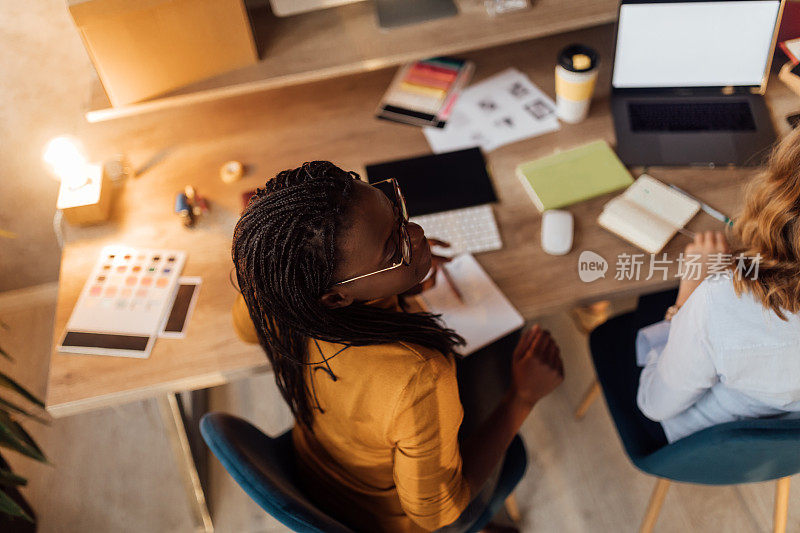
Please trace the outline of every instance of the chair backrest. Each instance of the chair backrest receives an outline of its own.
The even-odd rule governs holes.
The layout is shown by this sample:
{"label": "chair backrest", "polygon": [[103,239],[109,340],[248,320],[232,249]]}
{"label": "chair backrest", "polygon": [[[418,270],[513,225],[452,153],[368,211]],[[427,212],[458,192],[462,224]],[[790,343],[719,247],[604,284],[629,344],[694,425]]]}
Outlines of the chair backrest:
{"label": "chair backrest", "polygon": [[201,418],[200,427],[203,438],[211,450],[234,479],[257,504],[287,527],[294,531],[312,533],[352,533],[351,529],[320,510],[304,496],[296,482],[294,463],[294,452],[290,431],[276,438],[271,438],[243,419],[223,413],[208,413]]}
{"label": "chair backrest", "polygon": [[766,481],[800,473],[800,419],[771,418],[743,420],[712,426],[665,446],[646,456],[632,458],[635,465],[647,473],[673,480],[712,485],[722,485]]}

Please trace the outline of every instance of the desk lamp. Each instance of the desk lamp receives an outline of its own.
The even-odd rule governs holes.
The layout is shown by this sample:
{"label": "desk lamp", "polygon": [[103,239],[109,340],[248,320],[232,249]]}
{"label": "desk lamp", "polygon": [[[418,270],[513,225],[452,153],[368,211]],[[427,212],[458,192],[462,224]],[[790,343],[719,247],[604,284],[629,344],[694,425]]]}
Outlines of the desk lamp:
{"label": "desk lamp", "polygon": [[57,207],[71,224],[78,225],[96,224],[107,220],[110,212],[111,188],[110,181],[101,164],[89,163],[78,141],[67,137],[58,137],[51,140],[44,151],[43,158],[55,178],[61,182],[57,203]]}

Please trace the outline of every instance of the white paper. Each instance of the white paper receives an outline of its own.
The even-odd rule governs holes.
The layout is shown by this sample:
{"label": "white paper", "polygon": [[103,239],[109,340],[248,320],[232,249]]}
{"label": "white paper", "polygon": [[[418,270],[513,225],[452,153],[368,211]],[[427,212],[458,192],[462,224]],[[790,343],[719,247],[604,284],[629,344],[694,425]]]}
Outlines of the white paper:
{"label": "white paper", "polygon": [[515,69],[510,68],[464,90],[458,98],[445,128],[424,127],[423,131],[433,151],[439,153],[477,146],[488,152],[503,145],[559,129],[560,125],[556,116],[554,102],[522,73]]}
{"label": "white paper", "polygon": [[792,40],[784,41],[784,45],[794,57],[800,59],[800,39],[794,39]]}
{"label": "white paper", "polygon": [[523,326],[525,321],[471,254],[465,254],[455,258],[445,265],[464,302],[459,301],[458,297],[445,278],[442,272],[439,273],[434,287],[424,292],[420,297],[424,306],[432,313],[441,314],[445,324],[466,339],[466,346],[456,349],[463,355],[468,355]]}
{"label": "white paper", "polygon": [[674,189],[646,174],[642,174],[623,194],[626,199],[644,208],[647,212],[668,222],[676,228],[682,228],[701,210],[699,202]]}

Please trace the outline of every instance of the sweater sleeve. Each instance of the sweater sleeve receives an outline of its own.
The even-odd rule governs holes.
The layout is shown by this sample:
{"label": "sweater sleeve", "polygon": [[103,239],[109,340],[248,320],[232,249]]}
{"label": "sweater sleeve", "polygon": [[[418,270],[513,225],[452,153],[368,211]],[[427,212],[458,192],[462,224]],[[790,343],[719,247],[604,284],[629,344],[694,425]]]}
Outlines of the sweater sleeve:
{"label": "sweater sleeve", "polygon": [[424,529],[433,530],[451,523],[457,519],[470,502],[470,489],[462,474],[462,462],[458,441],[458,432],[463,416],[463,412],[458,393],[454,360],[439,355],[423,362],[405,388],[396,406],[390,438],[395,442],[394,463],[394,479],[403,509],[412,520]]}
{"label": "sweater sleeve", "polygon": [[672,320],[666,345],[661,353],[651,357],[641,374],[637,400],[640,409],[649,418],[656,421],[664,421],[677,415],[691,406],[711,388],[718,380],[717,370],[713,361],[708,332],[709,320],[709,283],[705,280],[692,294]]}

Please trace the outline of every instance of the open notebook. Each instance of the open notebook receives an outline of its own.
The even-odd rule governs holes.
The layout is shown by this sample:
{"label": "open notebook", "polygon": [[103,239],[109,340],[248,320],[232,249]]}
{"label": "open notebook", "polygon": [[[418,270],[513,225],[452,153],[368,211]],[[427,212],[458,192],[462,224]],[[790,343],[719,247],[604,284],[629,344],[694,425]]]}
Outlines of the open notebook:
{"label": "open notebook", "polygon": [[462,296],[463,303],[459,300],[441,272],[438,273],[436,285],[418,298],[424,308],[430,312],[442,315],[442,319],[449,328],[453,329],[466,340],[466,346],[457,348],[459,354],[466,356],[518,329],[524,325],[524,320],[475,259],[472,255],[465,254],[457,257],[445,265],[452,279]]}
{"label": "open notebook", "polygon": [[684,227],[699,211],[700,207],[698,202],[678,192],[648,175],[643,174],[621,195],[607,203],[598,219],[600,225],[649,253],[654,254],[659,252],[669,241],[679,229]]}

